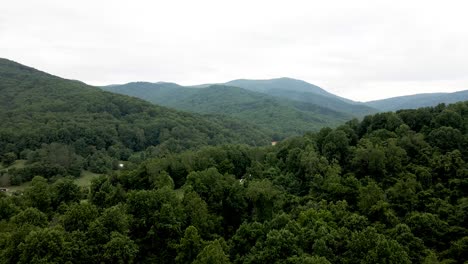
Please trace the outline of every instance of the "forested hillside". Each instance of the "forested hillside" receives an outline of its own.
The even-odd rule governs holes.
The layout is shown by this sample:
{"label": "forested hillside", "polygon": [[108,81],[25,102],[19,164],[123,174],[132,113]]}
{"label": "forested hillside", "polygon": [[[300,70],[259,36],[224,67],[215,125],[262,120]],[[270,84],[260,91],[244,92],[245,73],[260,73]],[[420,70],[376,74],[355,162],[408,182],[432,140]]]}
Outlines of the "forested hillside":
{"label": "forested hillside", "polygon": [[138,97],[156,104],[170,107],[181,110],[205,114],[217,114],[232,117],[248,123],[253,123],[275,135],[275,139],[279,139],[294,135],[300,135],[309,131],[318,131],[321,127],[338,125],[353,118],[353,115],[299,100],[290,100],[231,86],[219,85],[213,85],[203,88],[189,88],[170,83],[150,83],[139,82],[130,84],[102,87],[105,90]]}
{"label": "forested hillside", "polygon": [[468,258],[468,102],[366,116],[362,121],[353,120],[335,129],[325,128],[318,132],[284,140],[275,146],[253,147],[242,145],[211,146],[128,164],[127,169],[94,179],[89,191],[81,191],[70,180],[62,179],[52,182],[38,176],[22,195],[0,195],[0,263],[7,263],[302,263],[466,263]]}
{"label": "forested hillside", "polygon": [[184,100],[197,93],[197,89],[185,87],[174,83],[160,82],[155,83],[143,82],[132,82],[127,84],[119,85],[115,85],[105,86],[99,87],[106,91],[127,95],[139,98],[159,105],[168,106],[168,107],[175,104],[180,100]]}
{"label": "forested hillside", "polygon": [[253,145],[266,145],[271,141],[271,136],[255,126],[226,118],[208,117],[175,111],[164,107],[156,106],[142,100],[105,92],[80,82],[63,79],[5,59],[0,59],[0,158],[7,165],[17,159],[28,160],[27,168],[8,172],[14,178],[13,183],[17,184],[31,179],[35,174],[47,177],[70,174],[79,176],[81,170],[86,169],[100,173],[116,168],[118,161],[129,159],[134,153],[145,150],[150,146],[155,156],[203,146],[230,143],[243,143]]}

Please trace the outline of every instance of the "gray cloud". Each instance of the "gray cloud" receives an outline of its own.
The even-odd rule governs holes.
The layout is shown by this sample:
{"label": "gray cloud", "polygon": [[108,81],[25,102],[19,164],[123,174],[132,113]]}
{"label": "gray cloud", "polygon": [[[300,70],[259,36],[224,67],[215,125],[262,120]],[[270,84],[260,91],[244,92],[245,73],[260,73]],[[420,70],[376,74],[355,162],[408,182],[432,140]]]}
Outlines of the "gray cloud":
{"label": "gray cloud", "polygon": [[172,81],[184,84],[219,82],[240,78],[269,78],[285,76],[303,79],[340,95],[357,100],[367,100],[422,92],[468,90],[468,28],[468,19],[464,13],[468,6],[462,1],[274,1],[180,1],[73,1],[18,1],[4,2],[0,7],[0,56],[14,60],[66,78],[78,79],[96,85],[142,80],[149,81]]}

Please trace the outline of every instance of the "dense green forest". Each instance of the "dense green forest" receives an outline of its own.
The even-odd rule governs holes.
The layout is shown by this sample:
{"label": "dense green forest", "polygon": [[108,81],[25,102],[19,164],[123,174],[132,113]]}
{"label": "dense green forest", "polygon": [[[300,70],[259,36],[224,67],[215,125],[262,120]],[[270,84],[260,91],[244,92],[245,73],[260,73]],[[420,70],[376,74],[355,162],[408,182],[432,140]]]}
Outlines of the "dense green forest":
{"label": "dense green forest", "polygon": [[325,126],[336,126],[353,118],[352,114],[336,111],[329,108],[303,101],[277,97],[232,86],[218,85],[211,85],[200,88],[189,88],[170,83],[153,83],[137,82],[120,85],[101,87],[105,90],[137,97],[156,104],[174,108],[180,110],[204,114],[217,114],[232,117],[247,123],[253,123],[270,132],[276,140],[295,135],[301,135],[308,131],[316,131]]}
{"label": "dense green forest", "polygon": [[9,170],[7,176],[11,178],[11,184],[18,184],[30,180],[35,175],[41,175],[48,178],[57,176],[70,175],[78,176],[83,169],[101,173],[117,168],[118,160],[139,159],[139,152],[147,150],[154,156],[177,152],[202,146],[232,143],[243,143],[255,146],[270,144],[272,135],[254,125],[224,117],[204,116],[186,113],[154,105],[139,99],[105,92],[80,82],[63,79],[5,59],[0,59],[0,160],[7,165],[18,159],[27,160],[26,168]]}
{"label": "dense green forest", "polygon": [[334,129],[329,128],[285,140],[274,146],[254,147],[246,145],[229,144],[218,146],[207,146],[178,153],[168,153],[152,158],[151,150],[141,151],[141,159],[126,163],[126,168],[94,179],[89,190],[78,188],[69,178],[49,179],[39,173],[21,195],[0,195],[0,263],[295,263],[466,263],[468,259],[468,102],[367,116],[361,121],[354,119]]}

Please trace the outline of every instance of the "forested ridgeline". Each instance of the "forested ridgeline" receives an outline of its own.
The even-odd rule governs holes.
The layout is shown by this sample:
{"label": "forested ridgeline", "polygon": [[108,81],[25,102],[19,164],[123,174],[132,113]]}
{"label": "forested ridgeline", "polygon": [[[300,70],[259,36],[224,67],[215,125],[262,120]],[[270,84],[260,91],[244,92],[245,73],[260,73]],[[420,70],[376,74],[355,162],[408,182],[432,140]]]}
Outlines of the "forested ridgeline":
{"label": "forested ridgeline", "polygon": [[468,261],[468,168],[467,164],[468,138],[468,102],[451,105],[378,114],[364,118],[361,122],[353,120],[335,129],[324,128],[319,132],[285,140],[272,147],[251,147],[244,145],[213,146],[145,160],[138,165],[129,163],[129,168],[94,179],[88,192],[82,192],[70,179],[60,179],[53,182],[37,176],[22,195],[2,195],[0,202],[0,262],[5,263],[207,263],[463,263]]}
{"label": "forested ridgeline", "polygon": [[142,100],[106,92],[77,81],[63,79],[5,59],[0,59],[0,159],[7,165],[18,159],[28,160],[26,168],[18,171],[13,170],[9,172],[13,177],[13,183],[19,183],[30,180],[33,175],[41,175],[45,177],[51,177],[55,175],[79,175],[81,170],[85,169],[100,173],[114,169],[119,160],[128,160],[132,154],[145,150],[150,146],[154,154],[172,153],[203,146],[230,143],[243,143],[256,146],[270,144],[271,136],[253,125],[227,118],[203,116],[176,111],[168,108],[153,105]]}
{"label": "forested ridgeline", "polygon": [[286,78],[266,80],[239,80],[223,84],[186,87],[171,83],[157,82],[159,83],[138,82],[100,87],[104,90],[137,97],[153,103],[184,111],[205,114],[217,114],[232,117],[249,123],[253,123],[274,135],[275,140],[293,136],[303,135],[305,132],[316,131],[324,127],[335,127],[355,117],[360,117],[377,112],[377,110],[355,102],[348,102],[343,98],[339,98],[314,85],[302,81]]}

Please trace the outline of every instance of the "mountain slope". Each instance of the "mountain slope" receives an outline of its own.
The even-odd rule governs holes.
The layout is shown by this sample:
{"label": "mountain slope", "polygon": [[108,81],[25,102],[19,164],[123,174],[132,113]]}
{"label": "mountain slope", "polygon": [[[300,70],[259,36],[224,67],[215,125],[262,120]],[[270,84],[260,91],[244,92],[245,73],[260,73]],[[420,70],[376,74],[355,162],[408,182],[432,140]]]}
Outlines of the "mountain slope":
{"label": "mountain slope", "polygon": [[279,97],[311,103],[337,111],[347,113],[358,117],[378,112],[377,110],[369,106],[344,98],[334,95],[315,85],[303,81],[290,78],[276,78],[278,79],[258,80],[253,80],[243,79],[235,80],[225,83],[226,85],[230,85]]}
{"label": "mountain slope", "polygon": [[383,111],[395,111],[401,109],[413,109],[422,107],[435,106],[441,103],[445,103],[448,104],[468,100],[468,90],[461,91],[452,93],[434,93],[418,94],[406,96],[402,96],[366,102],[365,104]]}
{"label": "mountain slope", "polygon": [[157,104],[165,106],[171,106],[176,103],[180,100],[187,98],[195,94],[197,89],[189,88],[174,83],[160,82],[155,83],[143,82],[134,82],[121,85],[114,85],[99,87],[106,91],[127,95],[139,98]]}
{"label": "mountain slope", "polygon": [[[40,149],[43,144],[60,143],[71,147],[84,158],[98,151],[108,151],[112,147],[115,152],[130,153],[143,150],[154,145],[159,152],[178,151],[210,144],[241,143],[256,145],[268,144],[270,140],[269,136],[254,126],[233,120],[216,117],[204,117],[194,114],[185,113],[154,105],[136,98],[106,92],[78,81],[66,80],[5,59],[0,59],[0,156],[10,151],[19,157],[22,151]],[[128,154],[114,154],[117,159],[128,158]]]}
{"label": "mountain slope", "polygon": [[214,85],[203,88],[188,88],[161,83],[132,83],[120,86],[102,87],[106,90],[139,97],[148,101],[182,110],[206,114],[221,114],[237,118],[246,122],[250,122],[275,132],[275,134],[281,137],[300,134],[312,130],[317,130],[324,126],[333,126],[352,118],[352,116],[329,109],[308,103],[270,96],[266,94],[250,91],[242,88],[220,85]]}
{"label": "mountain slope", "polygon": [[317,105],[331,109],[335,111],[346,113],[356,117],[360,117],[378,112],[378,110],[369,106],[363,105],[355,102],[351,103],[344,102],[342,99],[334,98],[316,94],[309,92],[296,91],[292,91],[277,89],[273,89],[267,93],[273,96],[285,98],[293,100],[305,102]]}

